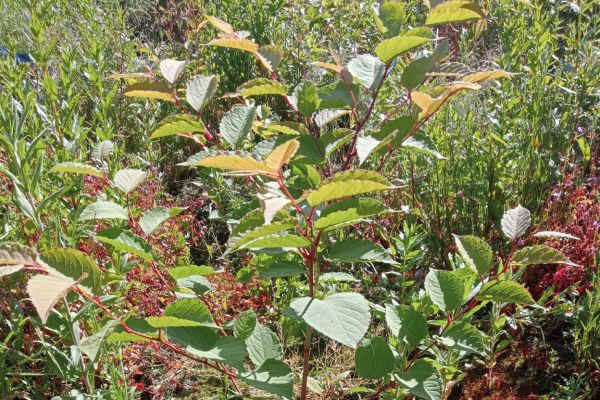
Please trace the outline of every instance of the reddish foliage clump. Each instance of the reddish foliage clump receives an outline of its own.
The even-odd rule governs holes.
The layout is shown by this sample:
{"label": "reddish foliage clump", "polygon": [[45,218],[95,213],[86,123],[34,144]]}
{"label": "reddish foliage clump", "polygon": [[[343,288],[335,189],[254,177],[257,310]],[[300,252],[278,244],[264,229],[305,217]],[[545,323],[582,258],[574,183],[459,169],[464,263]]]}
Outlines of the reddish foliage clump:
{"label": "reddish foliage clump", "polygon": [[241,283],[236,280],[235,276],[228,272],[212,275],[209,278],[215,289],[211,294],[203,297],[203,301],[207,304],[216,322],[222,324],[234,318],[245,311],[250,309],[256,311],[263,310],[268,306],[270,301],[268,295],[257,279],[254,279],[247,283]]}
{"label": "reddish foliage clump", "polygon": [[590,288],[588,280],[592,272],[596,270],[595,258],[597,253],[600,249],[598,239],[600,231],[600,184],[597,177],[587,178],[582,185],[577,185],[574,176],[567,176],[563,185],[553,192],[540,225],[545,230],[551,230],[572,234],[580,240],[557,239],[553,240],[545,240],[544,243],[561,251],[577,266],[563,265],[543,265],[531,267],[527,270],[526,281],[533,295],[539,297],[548,288],[552,286],[557,293],[575,284],[579,284],[578,290],[582,292]]}

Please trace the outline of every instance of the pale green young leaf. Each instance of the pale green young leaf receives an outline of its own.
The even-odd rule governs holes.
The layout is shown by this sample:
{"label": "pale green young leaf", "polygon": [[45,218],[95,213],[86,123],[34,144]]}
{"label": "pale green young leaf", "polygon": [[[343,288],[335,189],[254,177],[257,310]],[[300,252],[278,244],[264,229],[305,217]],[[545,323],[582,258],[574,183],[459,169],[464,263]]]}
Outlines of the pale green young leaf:
{"label": "pale green young leaf", "polygon": [[357,222],[364,221],[369,217],[379,215],[389,211],[387,207],[377,200],[373,199],[361,198],[363,199],[350,199],[330,205],[322,211],[319,217],[314,224],[314,228],[327,231],[334,229],[338,229]]}

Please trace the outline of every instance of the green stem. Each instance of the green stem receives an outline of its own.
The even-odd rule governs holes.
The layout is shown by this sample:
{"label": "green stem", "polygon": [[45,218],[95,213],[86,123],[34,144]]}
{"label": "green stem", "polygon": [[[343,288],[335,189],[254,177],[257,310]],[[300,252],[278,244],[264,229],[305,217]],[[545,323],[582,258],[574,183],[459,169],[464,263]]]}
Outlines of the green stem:
{"label": "green stem", "polygon": [[[65,296],[63,300],[66,311],[66,316],[69,326],[73,340],[74,344],[79,348],[80,342],[80,333],[78,328],[76,331],[75,327],[74,322],[71,316],[69,304]],[[79,352],[78,361],[80,365],[82,373],[82,379],[87,393],[91,395],[92,394],[92,386],[89,380],[89,377],[87,373],[87,369],[82,355],[80,349]]]}

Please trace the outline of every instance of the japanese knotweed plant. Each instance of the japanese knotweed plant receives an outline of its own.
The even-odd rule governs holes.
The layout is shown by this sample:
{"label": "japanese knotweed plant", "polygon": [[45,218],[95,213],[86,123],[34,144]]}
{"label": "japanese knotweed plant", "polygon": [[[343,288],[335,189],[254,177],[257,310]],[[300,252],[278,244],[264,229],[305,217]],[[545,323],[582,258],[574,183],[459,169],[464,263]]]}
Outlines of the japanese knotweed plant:
{"label": "japanese knotweed plant", "polygon": [[[272,45],[260,46],[215,16],[205,20],[223,33],[207,44],[250,53],[255,57],[264,76],[243,84],[236,92],[225,96],[240,102],[224,114],[217,130],[207,124],[203,109],[218,90],[217,76],[192,76],[182,88],[177,86],[189,61],[164,60],[159,64],[164,81],[147,74],[120,75],[115,77],[136,81],[124,90],[124,95],[169,102],[182,111],[162,121],[150,136],[151,140],[176,135],[191,138],[203,149],[181,165],[245,179],[261,205],[232,225],[225,255],[243,251],[257,254],[259,278],[305,276],[305,295],[292,300],[282,315],[304,325],[303,365],[296,392],[302,400],[308,397],[313,335],[319,334],[355,350],[356,374],[374,382],[370,397],[388,396],[399,398],[408,392],[423,399],[443,399],[449,383],[460,375],[451,360],[469,355],[486,359],[491,351],[484,335],[469,320],[488,303],[534,304],[529,292],[516,281],[527,264],[570,263],[559,251],[540,245],[518,249],[518,240],[529,230],[530,213],[520,206],[506,213],[502,221],[502,230],[512,243],[507,257],[496,257],[488,244],[474,236],[456,236],[456,245],[463,263],[453,271],[430,269],[425,279],[424,292],[409,304],[373,304],[357,291],[335,292],[329,289],[349,286],[323,285],[327,282],[352,282],[358,279],[345,272],[326,272],[326,265],[339,270],[352,263],[400,264],[382,245],[353,234],[353,225],[365,224],[390,211],[382,199],[402,189],[380,174],[401,148],[429,151],[421,138],[424,125],[448,101],[461,92],[480,90],[483,82],[510,76],[505,70],[474,71],[462,64],[444,63],[449,51],[449,41],[438,36],[438,25],[484,20],[485,14],[476,3],[463,0],[449,0],[430,9],[423,25],[405,30],[402,3],[386,2],[380,8],[375,20],[385,38],[374,48],[374,54],[360,54],[345,65],[318,62],[335,83],[320,85],[306,80],[292,89],[278,80],[277,67],[283,62],[284,50]],[[244,313],[227,326],[217,324],[200,297],[212,289],[205,277],[212,269],[193,266],[170,269],[178,299],[166,307],[164,315],[144,318],[120,315],[103,299],[122,277],[102,273],[95,261],[74,249],[55,248],[39,252],[18,244],[4,243],[0,249],[1,276],[24,270],[33,274],[26,285],[32,302],[44,323],[58,302],[74,291],[79,301],[96,306],[104,317],[102,328],[74,341],[86,357],[80,360],[88,386],[93,386],[94,367],[106,342],[149,341],[159,343],[176,353],[224,373],[236,393],[245,392],[239,381],[283,398],[294,398],[293,370],[285,363],[279,338],[251,312]],[[100,199],[86,207],[77,218],[85,220],[129,220],[128,195],[146,177],[143,170],[128,169],[109,174],[108,170],[82,163],[64,163],[53,166],[52,173],[90,174],[109,179],[123,195],[112,200]],[[156,267],[160,262],[144,238],[178,210],[158,209],[149,211],[137,222],[144,234],[116,225],[95,234],[98,240]],[[294,116],[290,121],[271,119],[267,108],[259,103],[264,96],[282,96]],[[407,91],[383,108],[379,103],[381,90],[391,78]],[[385,316],[390,338],[368,335],[373,311]],[[101,142],[95,150],[97,161],[111,149],[110,142]],[[537,235],[562,236],[555,232],[542,232]]]}

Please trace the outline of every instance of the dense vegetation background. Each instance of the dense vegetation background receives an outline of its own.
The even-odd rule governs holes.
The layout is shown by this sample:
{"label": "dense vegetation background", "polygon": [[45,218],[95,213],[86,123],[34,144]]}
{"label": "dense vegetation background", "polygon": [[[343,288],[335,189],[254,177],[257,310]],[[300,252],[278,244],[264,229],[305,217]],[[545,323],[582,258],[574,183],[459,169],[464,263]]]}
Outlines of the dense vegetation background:
{"label": "dense vegetation background", "polygon": [[[158,65],[164,59],[189,60],[180,81],[196,75],[218,75],[218,89],[201,113],[204,126],[213,131],[238,99],[225,96],[254,78],[265,77],[264,67],[248,52],[206,45],[220,33],[218,24],[205,19],[213,15],[248,34],[256,44],[278,46],[285,52],[276,76],[291,89],[312,81],[317,88],[333,87],[337,79],[314,63],[325,62],[343,66],[359,54],[370,53],[386,37],[374,16],[380,2],[367,0],[275,1],[0,0],[0,242],[16,242],[41,252],[53,248],[74,248],[94,259],[103,273],[102,282],[111,287],[91,302],[82,291],[65,297],[43,324],[27,296],[27,269],[0,278],[0,399],[87,398],[123,399],[142,398],[258,398],[269,394],[230,382],[236,378],[184,357],[157,342],[103,343],[93,361],[79,352],[80,341],[105,326],[104,304],[121,317],[158,317],[180,296],[179,286],[203,300],[216,324],[229,332],[233,320],[251,309],[277,339],[279,355],[291,368],[297,384],[303,371],[302,348],[306,326],[283,315],[291,300],[306,294],[306,276],[298,273],[285,278],[262,270],[271,255],[240,252],[225,254],[232,227],[259,204],[248,181],[202,169],[185,168],[179,165],[210,144],[203,135],[188,134],[149,140],[159,126],[188,105],[123,96],[127,87],[139,77],[165,82]],[[444,312],[434,320],[436,309],[424,303],[423,281],[430,269],[456,270],[462,265],[453,235],[476,235],[491,245],[497,262],[508,262],[515,248],[538,243],[560,250],[571,263],[530,265],[512,277],[529,290],[536,304],[525,306],[500,303],[476,308],[466,314],[484,337],[485,351],[464,353],[422,343],[416,355],[431,352],[444,387],[440,399],[593,399],[600,395],[600,290],[598,283],[600,212],[598,97],[600,93],[599,32],[600,1],[488,0],[479,2],[486,18],[475,22],[460,22],[436,27],[437,36],[449,38],[446,62],[476,70],[503,70],[515,74],[453,98],[419,129],[419,144],[365,160],[361,168],[377,170],[400,190],[377,195],[393,213],[354,223],[338,235],[371,240],[381,246],[395,262],[333,263],[327,271],[353,275],[324,284],[324,292],[360,292],[373,306],[369,337],[387,337],[384,304],[412,305],[428,317],[431,333],[444,324]],[[309,399],[429,398],[394,384],[391,377],[369,380],[356,372],[354,350],[320,336],[312,336]],[[380,120],[408,101],[401,72],[411,60],[430,55],[430,50],[403,56],[379,89],[366,126],[374,132]],[[302,122],[282,96],[260,96],[259,121],[241,148],[248,149],[278,132],[268,126],[278,121]],[[127,214],[121,225],[145,241],[123,245],[123,237],[99,240],[97,234],[112,226],[107,220],[82,218],[88,204],[116,198]],[[531,211],[531,231],[558,231],[578,238],[536,238],[529,234],[511,244],[502,237],[501,218],[518,204]],[[428,1],[406,0],[399,20],[403,30],[424,24]],[[148,172],[132,190],[122,190],[113,175],[124,167]],[[50,169],[63,162],[78,162],[92,167],[85,175],[56,173]],[[202,279],[182,284],[173,269],[203,265]],[[151,232],[140,219],[152,209],[171,211]],[[293,166],[300,187],[313,184],[309,167]],[[340,130],[351,127],[351,116],[335,122]],[[391,341],[396,354],[416,354]],[[145,249],[152,247],[153,258],[146,258]]]}

